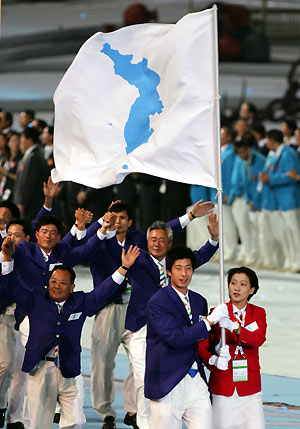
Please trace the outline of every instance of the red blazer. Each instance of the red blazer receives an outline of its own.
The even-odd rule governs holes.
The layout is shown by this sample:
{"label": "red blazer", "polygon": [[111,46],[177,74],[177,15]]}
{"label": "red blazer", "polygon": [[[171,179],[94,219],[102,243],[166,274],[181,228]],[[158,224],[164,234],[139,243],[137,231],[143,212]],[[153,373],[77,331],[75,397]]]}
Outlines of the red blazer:
{"label": "red blazer", "polygon": [[[209,349],[209,344],[219,342],[221,337],[221,330],[218,324],[214,325],[211,330],[209,339],[199,342],[198,348],[200,357],[204,364],[208,367],[211,372],[209,382],[210,389],[213,394],[228,396],[232,396],[236,387],[239,396],[244,396],[253,394],[261,391],[261,381],[258,348],[266,341],[266,314],[263,308],[248,303],[246,309],[245,327],[242,327],[239,337],[236,334],[226,330],[226,344],[229,345],[229,349],[232,359],[239,341],[243,348],[244,354],[248,363],[248,382],[233,382],[232,375],[232,360],[230,360],[226,371],[222,371],[213,366],[211,366],[207,363],[212,355]],[[227,304],[230,319],[234,321],[233,307],[231,301]],[[246,327],[254,322],[258,323],[258,329],[253,332],[248,331]],[[240,353],[236,358],[241,358]]]}

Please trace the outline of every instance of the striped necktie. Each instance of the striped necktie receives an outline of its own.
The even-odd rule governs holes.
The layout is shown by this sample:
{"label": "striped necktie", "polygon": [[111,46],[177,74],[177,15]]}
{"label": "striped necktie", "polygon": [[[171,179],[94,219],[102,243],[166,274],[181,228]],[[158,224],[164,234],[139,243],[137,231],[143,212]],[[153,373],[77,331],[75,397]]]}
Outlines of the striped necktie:
{"label": "striped necktie", "polygon": [[163,287],[167,285],[166,277],[165,272],[163,266],[163,264],[162,263],[158,261],[159,272],[160,276],[160,287]]}
{"label": "striped necktie", "polygon": [[[55,347],[54,352],[54,363],[56,367],[59,367],[59,348],[58,343]],[[56,303],[59,314],[61,314],[62,310],[63,307],[58,303]]]}
{"label": "striped necktie", "polygon": [[192,323],[193,323],[192,316],[191,308],[190,305],[188,296],[185,296],[184,299],[183,303],[184,303],[186,311],[187,311],[189,318],[191,322]]}

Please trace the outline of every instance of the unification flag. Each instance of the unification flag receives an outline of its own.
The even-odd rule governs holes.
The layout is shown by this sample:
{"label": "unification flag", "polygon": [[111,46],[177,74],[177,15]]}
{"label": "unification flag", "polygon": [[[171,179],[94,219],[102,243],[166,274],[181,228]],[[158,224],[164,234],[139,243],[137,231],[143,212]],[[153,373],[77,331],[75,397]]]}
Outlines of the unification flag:
{"label": "unification flag", "polygon": [[68,180],[98,188],[121,182],[128,173],[139,172],[180,182],[217,187],[218,151],[216,137],[217,133],[216,84],[216,55],[213,25],[215,8],[201,12],[188,14],[175,24],[143,24],[126,27],[111,33],[97,33],[85,42],[61,81],[54,95],[55,111],[54,154],[56,168],[51,172],[54,182]]}

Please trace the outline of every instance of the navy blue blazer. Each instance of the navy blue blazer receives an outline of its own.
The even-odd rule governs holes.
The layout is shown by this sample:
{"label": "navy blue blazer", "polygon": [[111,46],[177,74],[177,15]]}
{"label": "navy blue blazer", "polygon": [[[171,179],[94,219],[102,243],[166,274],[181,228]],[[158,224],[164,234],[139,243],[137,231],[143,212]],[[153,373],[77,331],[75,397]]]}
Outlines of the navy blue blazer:
{"label": "navy blue blazer", "polygon": [[[160,279],[159,270],[149,253],[142,250],[135,263],[128,272],[129,282],[131,285],[131,294],[126,316],[125,324],[125,328],[133,332],[135,332],[141,328],[146,324],[146,315],[145,311],[147,303],[153,295],[161,289],[160,284]],[[198,251],[194,251],[197,261],[197,268],[210,260],[218,248],[218,246],[212,246],[208,240],[205,245],[201,247]],[[111,239],[106,241],[108,250],[111,254],[120,255],[121,251],[120,246],[116,244],[116,240]],[[124,248],[128,245],[127,241]]]}
{"label": "navy blue blazer", "polygon": [[58,344],[59,348],[60,369],[62,374],[65,378],[75,377],[80,374],[80,355],[81,351],[80,340],[83,325],[87,316],[92,316],[111,302],[112,297],[120,288],[125,289],[126,285],[124,282],[120,285],[114,282],[111,276],[100,284],[92,291],[88,293],[81,292],[73,292],[65,302],[61,314],[59,314],[56,304],[49,296],[48,292],[40,289],[36,283],[32,285],[36,287],[31,291],[17,286],[13,273],[2,277],[2,282],[1,289],[4,288],[7,292],[12,289],[11,295],[14,301],[27,311],[30,323],[30,331],[25,354],[22,370],[25,372],[30,372],[44,356]]}
{"label": "navy blue blazer", "polygon": [[206,316],[208,312],[207,301],[199,294],[190,290],[189,295],[190,304],[192,312],[193,323],[192,325],[182,300],[170,284],[168,287],[160,289],[150,300],[146,308],[147,320],[147,345],[146,352],[145,391],[145,397],[154,400],[162,398],[170,392],[186,375],[196,360],[200,375],[206,381],[203,365],[198,353],[198,341],[208,338],[208,332],[204,321],[200,321],[200,316]]}

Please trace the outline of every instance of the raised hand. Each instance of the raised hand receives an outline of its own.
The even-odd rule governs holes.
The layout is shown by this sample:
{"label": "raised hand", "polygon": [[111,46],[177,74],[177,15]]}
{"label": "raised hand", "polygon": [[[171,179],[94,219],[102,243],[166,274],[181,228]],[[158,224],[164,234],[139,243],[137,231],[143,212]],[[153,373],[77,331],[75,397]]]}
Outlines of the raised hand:
{"label": "raised hand", "polygon": [[108,212],[114,204],[121,203],[121,200],[115,200],[117,201],[112,201],[109,207],[108,208]]}
{"label": "raised hand", "polygon": [[93,215],[93,213],[89,211],[82,208],[78,208],[75,212],[76,225],[78,229],[79,230],[83,230],[86,228],[86,224],[91,222]]}
{"label": "raised hand", "polygon": [[11,257],[15,250],[15,243],[13,237],[7,236],[4,240],[2,244],[1,250],[4,255],[4,260],[6,260],[6,261],[11,259]]}
{"label": "raised hand", "polygon": [[103,234],[104,233],[109,229],[114,229],[116,218],[116,213],[114,212],[106,212],[104,216],[102,217],[103,223],[103,224],[100,230]]}
{"label": "raised hand", "polygon": [[212,213],[208,216],[209,223],[207,226],[207,228],[211,236],[211,239],[214,241],[218,241],[219,239],[219,225],[217,217],[217,215]]}
{"label": "raised hand", "polygon": [[214,204],[210,201],[202,203],[203,200],[199,200],[199,201],[195,203],[193,207],[191,212],[189,214],[191,217],[192,218],[205,216],[207,214],[212,213],[213,207],[214,209]]}
{"label": "raised hand", "polygon": [[50,208],[52,207],[52,203],[54,196],[55,196],[59,186],[59,183],[53,183],[53,182],[50,175],[46,184],[46,182],[43,182],[43,190],[45,198],[45,202],[43,203],[47,206],[46,207]]}
{"label": "raised hand", "polygon": [[138,246],[135,246],[131,245],[126,254],[124,247],[122,250],[122,266],[129,268],[131,267],[139,255],[140,254],[140,250]]}

